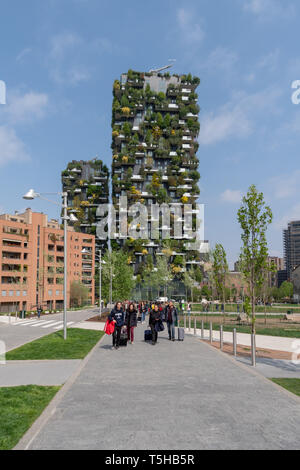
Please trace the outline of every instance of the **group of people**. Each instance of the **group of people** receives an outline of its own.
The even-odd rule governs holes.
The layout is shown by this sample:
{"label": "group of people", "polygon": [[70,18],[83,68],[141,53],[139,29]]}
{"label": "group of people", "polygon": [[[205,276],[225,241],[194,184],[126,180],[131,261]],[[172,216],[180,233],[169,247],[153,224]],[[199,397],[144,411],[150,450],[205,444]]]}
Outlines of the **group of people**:
{"label": "group of people", "polygon": [[163,322],[167,323],[169,338],[170,341],[175,341],[175,327],[178,323],[179,317],[177,309],[172,301],[166,303],[150,302],[152,303],[142,302],[136,305],[134,302],[125,301],[127,302],[117,302],[115,306],[112,310],[108,318],[110,322],[113,322],[115,326],[113,336],[113,341],[112,348],[117,350],[120,346],[121,335],[124,328],[126,328],[127,340],[130,344],[134,344],[134,330],[137,326],[139,319],[143,325],[146,320],[147,315],[149,318],[149,328],[151,329],[152,341],[152,345],[157,344],[158,334],[158,330],[157,325]]}

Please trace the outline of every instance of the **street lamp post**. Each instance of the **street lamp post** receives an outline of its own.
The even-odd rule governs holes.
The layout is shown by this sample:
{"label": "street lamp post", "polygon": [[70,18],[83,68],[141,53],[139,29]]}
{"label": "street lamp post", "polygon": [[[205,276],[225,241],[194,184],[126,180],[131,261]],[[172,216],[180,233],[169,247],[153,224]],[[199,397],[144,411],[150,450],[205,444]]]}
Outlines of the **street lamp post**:
{"label": "street lamp post", "polygon": [[64,315],[63,319],[64,325],[64,338],[66,341],[67,337],[67,193],[64,192],[62,195],[63,197],[63,210],[64,232]]}
{"label": "street lamp post", "polygon": [[[102,264],[106,264],[107,263],[103,260],[102,259],[102,249],[99,249],[99,255],[100,256],[96,255],[96,259],[99,258],[99,312],[101,318],[102,312]],[[82,252],[85,253],[85,251]]]}
{"label": "street lamp post", "polygon": [[[43,193],[45,194],[58,195],[62,196],[63,200],[62,206],[63,210],[64,232],[64,290],[63,294],[64,298],[64,312],[63,316],[64,332],[64,340],[68,339],[67,338],[67,280],[68,282],[67,272],[67,221],[75,222],[78,220],[72,213],[70,217],[67,214],[67,193],[66,192],[62,193]],[[38,198],[42,199],[55,204],[61,206],[60,204],[56,202],[43,197],[43,194],[37,192],[31,189],[23,196],[23,199],[28,200],[32,200]]]}

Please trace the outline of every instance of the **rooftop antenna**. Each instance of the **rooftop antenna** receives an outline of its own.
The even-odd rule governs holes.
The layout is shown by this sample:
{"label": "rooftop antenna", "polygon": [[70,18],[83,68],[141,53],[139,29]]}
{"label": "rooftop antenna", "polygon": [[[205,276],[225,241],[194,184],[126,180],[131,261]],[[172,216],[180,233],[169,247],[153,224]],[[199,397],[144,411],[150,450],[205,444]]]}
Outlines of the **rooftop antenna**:
{"label": "rooftop antenna", "polygon": [[166,70],[172,67],[173,67],[174,63],[175,61],[176,63],[176,59],[169,59],[169,62],[173,62],[173,63],[162,67],[157,69],[152,69],[148,72],[151,73],[158,73],[164,70]]}

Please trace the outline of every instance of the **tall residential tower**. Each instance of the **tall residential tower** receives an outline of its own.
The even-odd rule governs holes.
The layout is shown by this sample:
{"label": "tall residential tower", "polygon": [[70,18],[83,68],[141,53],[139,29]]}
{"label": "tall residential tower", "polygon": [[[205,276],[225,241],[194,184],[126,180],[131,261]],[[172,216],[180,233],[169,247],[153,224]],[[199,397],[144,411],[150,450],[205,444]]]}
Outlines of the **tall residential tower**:
{"label": "tall residential tower", "polygon": [[[120,196],[127,196],[128,204],[139,202],[147,207],[149,219],[151,223],[151,205],[157,203],[192,204],[192,212],[196,215],[196,204],[200,191],[198,185],[199,180],[197,151],[199,145],[197,140],[200,128],[198,118],[199,108],[197,103],[198,97],[196,90],[200,82],[199,78],[188,75],[178,75],[162,74],[157,72],[143,73],[130,70],[126,74],[122,74],[121,79],[115,81],[113,86],[112,141],[113,160],[112,167],[112,194],[115,207],[119,207]],[[158,240],[125,239],[116,241],[116,245],[120,245],[128,251],[129,262],[134,265],[136,274],[141,274],[146,263],[156,259],[167,246],[171,256],[172,269],[183,270],[194,264],[200,264],[200,253],[188,251],[186,247],[186,240],[172,237],[172,227],[170,228],[171,240],[163,241],[161,235]],[[128,225],[132,222],[129,216]]]}

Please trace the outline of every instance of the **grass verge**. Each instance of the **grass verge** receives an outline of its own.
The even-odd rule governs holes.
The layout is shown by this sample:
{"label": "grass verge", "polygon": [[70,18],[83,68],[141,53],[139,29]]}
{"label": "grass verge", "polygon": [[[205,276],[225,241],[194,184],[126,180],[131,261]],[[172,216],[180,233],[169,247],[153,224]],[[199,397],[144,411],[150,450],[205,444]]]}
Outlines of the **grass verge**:
{"label": "grass verge", "polygon": [[67,329],[67,340],[64,340],[63,334],[63,330],[50,334],[6,353],[6,361],[21,360],[51,360],[74,359],[83,359],[101,338],[105,334],[101,331],[87,330],[74,328],[74,329]]}
{"label": "grass verge", "polygon": [[8,387],[0,388],[0,450],[9,450],[14,448],[21,438],[34,422],[41,414],[44,409],[53,398],[61,387],[52,387],[29,385],[30,386]]}
{"label": "grass verge", "polygon": [[277,378],[275,379],[271,379],[273,382],[277,384],[291,392],[298,396],[300,396],[300,379],[298,378]]}

